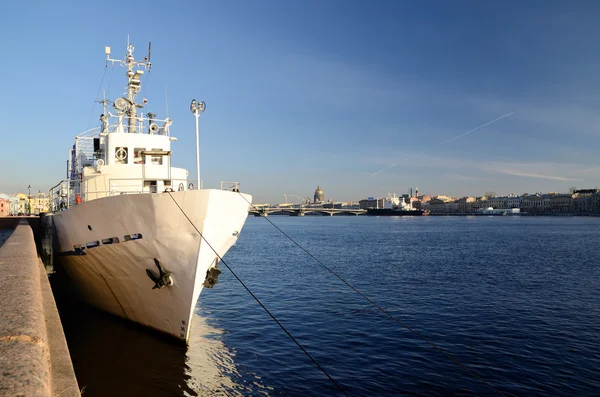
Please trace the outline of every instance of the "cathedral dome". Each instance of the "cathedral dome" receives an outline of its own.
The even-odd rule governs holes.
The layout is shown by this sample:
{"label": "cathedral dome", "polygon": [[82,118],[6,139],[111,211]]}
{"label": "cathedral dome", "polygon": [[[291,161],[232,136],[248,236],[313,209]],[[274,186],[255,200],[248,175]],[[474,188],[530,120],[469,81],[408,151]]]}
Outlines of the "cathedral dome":
{"label": "cathedral dome", "polygon": [[314,203],[324,202],[324,193],[322,189],[318,186],[314,194]]}

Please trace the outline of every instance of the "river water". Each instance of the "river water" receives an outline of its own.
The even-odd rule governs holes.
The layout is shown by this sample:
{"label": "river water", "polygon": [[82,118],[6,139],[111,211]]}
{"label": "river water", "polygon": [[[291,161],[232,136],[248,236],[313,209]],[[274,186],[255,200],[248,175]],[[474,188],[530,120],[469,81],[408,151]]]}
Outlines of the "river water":
{"label": "river water", "polygon": [[[225,261],[291,333],[350,396],[447,395],[499,395],[493,388],[506,395],[549,396],[592,396],[600,394],[600,218],[534,217],[300,217],[272,216],[268,218],[322,262],[386,310],[478,375],[483,381],[463,371],[458,365],[372,306],[277,231],[265,218],[249,218],[238,242],[225,257]],[[188,349],[108,316],[59,299],[59,306],[78,379],[85,396],[308,396],[343,395],[271,319],[223,266],[219,284],[203,291],[197,305]]]}
{"label": "river water", "polygon": [[5,241],[9,238],[13,231],[13,229],[0,229],[0,247],[2,246]]}

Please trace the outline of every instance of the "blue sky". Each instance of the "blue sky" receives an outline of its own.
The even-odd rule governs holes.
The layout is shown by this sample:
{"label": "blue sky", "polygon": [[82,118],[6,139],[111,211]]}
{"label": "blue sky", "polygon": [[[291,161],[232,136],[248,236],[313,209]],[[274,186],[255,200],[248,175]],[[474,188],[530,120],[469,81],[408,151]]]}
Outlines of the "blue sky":
{"label": "blue sky", "polygon": [[[499,193],[553,191],[600,186],[600,166],[596,160],[600,146],[600,48],[598,44],[600,3],[551,1],[505,2],[457,1],[272,1],[220,1],[123,3],[119,2],[12,2],[3,5],[0,75],[3,83],[0,104],[3,126],[0,162],[0,192],[47,190],[65,176],[67,152],[76,134],[99,124],[101,88],[111,100],[121,95],[125,81],[123,68],[104,67],[104,46],[111,46],[115,57],[124,53],[128,33],[141,58],[151,40],[153,68],[141,94],[150,100],[145,110],[166,116],[165,91],[167,87],[169,115],[174,121],[173,165],[189,168],[192,180],[195,176],[194,116],[188,110],[192,97],[207,102],[207,111],[200,119],[202,178],[207,186],[217,187],[220,180],[240,180],[242,189],[255,195],[255,202],[283,202],[285,193],[311,197],[318,184],[324,189],[326,199],[347,200],[405,192],[412,186],[427,194],[480,195],[489,190]],[[450,142],[452,138],[511,112],[507,117]]]}

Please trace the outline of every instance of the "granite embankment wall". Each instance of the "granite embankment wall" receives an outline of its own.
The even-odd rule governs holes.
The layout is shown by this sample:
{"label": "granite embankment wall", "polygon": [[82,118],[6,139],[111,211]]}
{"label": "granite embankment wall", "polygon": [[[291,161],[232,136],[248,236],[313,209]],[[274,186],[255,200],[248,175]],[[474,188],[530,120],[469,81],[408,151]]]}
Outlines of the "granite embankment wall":
{"label": "granite embankment wall", "polygon": [[39,227],[39,220],[34,218],[0,218],[0,228],[14,227],[14,231],[0,248],[0,347],[0,396],[62,396],[69,397],[81,395],[76,379],[62,327],[45,269],[37,254],[31,223]]}

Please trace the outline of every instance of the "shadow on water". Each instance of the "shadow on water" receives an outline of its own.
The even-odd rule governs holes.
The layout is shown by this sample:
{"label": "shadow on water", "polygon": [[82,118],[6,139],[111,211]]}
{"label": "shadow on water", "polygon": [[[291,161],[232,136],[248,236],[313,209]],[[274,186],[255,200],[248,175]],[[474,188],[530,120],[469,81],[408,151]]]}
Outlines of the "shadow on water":
{"label": "shadow on water", "polygon": [[9,238],[13,231],[13,229],[0,229],[0,247],[2,246],[5,241]]}
{"label": "shadow on water", "polygon": [[188,348],[174,340],[95,309],[79,301],[68,293],[69,281],[59,274],[51,276],[51,281],[79,385],[85,396],[220,396],[243,395],[243,388],[236,384],[237,373],[233,359],[234,353],[228,350],[220,339],[222,331],[208,324],[206,319],[197,315],[193,315],[192,334]]}

